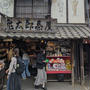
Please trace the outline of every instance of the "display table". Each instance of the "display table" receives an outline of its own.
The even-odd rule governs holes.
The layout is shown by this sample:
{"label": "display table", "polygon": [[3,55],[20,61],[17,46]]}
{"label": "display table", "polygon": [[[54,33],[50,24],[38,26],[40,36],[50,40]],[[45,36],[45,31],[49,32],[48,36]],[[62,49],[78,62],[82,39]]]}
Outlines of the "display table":
{"label": "display table", "polygon": [[71,69],[70,71],[47,71],[47,74],[71,74],[72,73]]}
{"label": "display table", "polygon": [[72,73],[71,66],[71,57],[69,56],[47,56],[48,61],[49,60],[46,66],[47,75],[48,74],[61,74],[59,73],[64,74],[71,74]]}
{"label": "display table", "polygon": [[[46,65],[46,72],[49,77],[51,73],[51,75],[55,75],[58,76],[59,75],[59,78],[62,77],[60,76],[61,75],[63,76],[63,80],[64,80],[64,74],[65,76],[71,76],[71,73],[72,73],[72,69],[71,69],[71,57],[70,56],[47,56],[47,61],[48,61],[47,65]],[[53,80],[48,80],[48,81],[53,81]],[[68,77],[67,77],[68,78]],[[54,80],[55,81],[55,80]],[[57,80],[56,81],[57,81]],[[69,80],[70,81],[70,80]]]}

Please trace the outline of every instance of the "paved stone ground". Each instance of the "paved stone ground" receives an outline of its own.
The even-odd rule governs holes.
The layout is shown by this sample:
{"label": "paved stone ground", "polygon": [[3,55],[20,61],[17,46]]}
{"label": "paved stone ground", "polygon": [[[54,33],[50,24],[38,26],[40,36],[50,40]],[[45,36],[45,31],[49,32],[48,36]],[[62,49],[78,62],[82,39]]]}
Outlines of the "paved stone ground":
{"label": "paved stone ground", "polygon": [[[73,90],[72,87],[72,86],[71,82],[48,82],[47,85],[47,90]],[[33,80],[29,79],[27,80],[23,80],[22,87],[23,90],[35,90],[34,87],[33,82],[34,84]],[[75,88],[75,90],[82,90],[80,86],[78,85],[76,85]],[[42,89],[37,89],[40,90]]]}
{"label": "paved stone ground", "polygon": [[[72,88],[72,86],[71,82],[48,82],[47,85],[47,90],[90,90],[90,87],[89,89],[79,86],[81,85],[75,84],[75,89]],[[34,87],[34,81],[31,77],[31,79],[22,80],[22,90],[35,90]],[[43,89],[39,89],[37,90],[41,90]],[[2,89],[5,90],[7,89]]]}

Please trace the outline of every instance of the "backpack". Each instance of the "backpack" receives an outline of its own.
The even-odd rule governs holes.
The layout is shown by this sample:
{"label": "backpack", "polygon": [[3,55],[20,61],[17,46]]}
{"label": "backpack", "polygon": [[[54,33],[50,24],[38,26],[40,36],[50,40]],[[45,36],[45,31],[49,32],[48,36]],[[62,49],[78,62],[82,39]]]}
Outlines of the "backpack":
{"label": "backpack", "polygon": [[25,68],[25,66],[20,57],[16,57],[17,59],[16,69],[16,73],[20,75],[21,74],[24,72]]}

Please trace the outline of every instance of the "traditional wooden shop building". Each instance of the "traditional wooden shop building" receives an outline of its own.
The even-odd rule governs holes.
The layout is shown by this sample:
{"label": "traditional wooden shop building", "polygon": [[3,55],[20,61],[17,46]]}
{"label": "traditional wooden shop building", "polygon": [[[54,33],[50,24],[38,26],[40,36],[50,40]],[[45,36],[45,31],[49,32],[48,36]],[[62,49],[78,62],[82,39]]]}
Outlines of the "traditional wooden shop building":
{"label": "traditional wooden shop building", "polygon": [[[86,39],[90,39],[90,30],[86,21],[88,18],[88,13],[87,8],[86,6],[88,2],[84,2],[87,0],[0,0],[0,10],[1,14],[0,19],[0,42],[4,42],[4,43],[8,42],[9,39],[13,39],[11,41],[12,44],[15,41],[19,41],[21,40],[25,42],[30,42],[29,46],[31,43],[30,49],[33,45],[36,47],[42,44],[36,44],[37,41],[39,43],[41,40],[43,44],[43,41],[47,42],[46,48],[47,52],[47,57],[49,60],[52,59],[67,60],[67,63],[66,61],[63,63],[67,64],[67,67],[63,66],[61,70],[55,67],[53,68],[55,69],[51,69],[47,66],[46,68],[48,68],[47,73],[48,74],[53,74],[51,73],[58,74],[71,74],[72,80],[72,84],[74,88],[74,84],[75,80],[80,80],[81,83],[84,84],[84,64],[83,45],[83,40]],[[72,61],[68,61],[69,58]],[[21,43],[19,42],[18,42],[19,44]],[[32,44],[31,44],[32,42],[34,43]],[[69,62],[69,67],[68,65]],[[71,63],[71,67],[70,65]]]}

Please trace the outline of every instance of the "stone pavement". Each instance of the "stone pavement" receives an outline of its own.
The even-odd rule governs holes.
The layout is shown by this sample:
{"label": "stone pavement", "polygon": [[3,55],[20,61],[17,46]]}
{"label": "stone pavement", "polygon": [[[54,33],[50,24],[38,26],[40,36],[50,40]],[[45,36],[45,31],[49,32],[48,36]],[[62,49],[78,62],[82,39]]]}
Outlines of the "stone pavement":
{"label": "stone pavement", "polygon": [[[47,85],[47,90],[72,90],[74,89],[72,89],[72,85],[71,82],[48,82]],[[22,85],[22,89],[25,90],[35,90],[34,87],[34,83],[33,85],[34,81],[30,79],[26,80],[23,80]],[[74,90],[84,90],[85,89],[82,89],[79,85],[75,85],[75,89]],[[40,90],[42,89],[37,89]]]}
{"label": "stone pavement", "polygon": [[[79,85],[75,85],[75,89],[72,88],[72,86],[71,82],[48,82],[47,85],[47,90],[88,90],[90,89],[86,89],[82,87]],[[34,87],[34,80],[32,79],[25,79],[27,80],[22,80],[22,90],[35,90]],[[41,90],[43,89],[39,89],[37,90]],[[5,88],[4,90],[6,90]]]}

